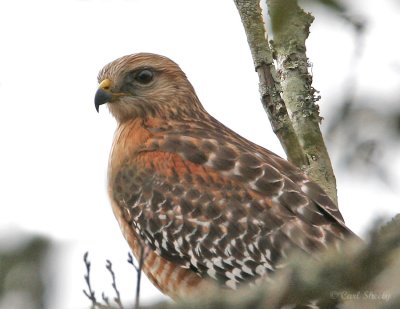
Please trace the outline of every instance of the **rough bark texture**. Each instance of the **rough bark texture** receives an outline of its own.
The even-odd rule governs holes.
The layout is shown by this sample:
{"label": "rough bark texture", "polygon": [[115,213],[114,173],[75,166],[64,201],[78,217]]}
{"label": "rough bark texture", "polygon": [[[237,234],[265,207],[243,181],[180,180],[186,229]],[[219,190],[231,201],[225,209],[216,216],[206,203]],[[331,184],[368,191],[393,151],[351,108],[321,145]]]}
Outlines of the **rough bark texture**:
{"label": "rough bark texture", "polygon": [[317,101],[315,89],[312,86],[312,78],[308,71],[308,60],[306,56],[306,49],[305,42],[309,34],[309,28],[314,18],[309,14],[304,12],[298,5],[296,0],[267,0],[268,8],[272,23],[272,27],[274,38],[273,45],[277,60],[279,73],[282,89],[282,96],[292,121],[294,130],[298,138],[308,162],[308,166],[305,171],[311,179],[321,185],[333,201],[337,204],[336,180],[331,163],[319,126],[320,119],[318,106],[314,103]]}
{"label": "rough bark texture", "polygon": [[322,186],[333,201],[337,204],[336,182],[329,156],[326,149],[319,126],[320,118],[314,89],[311,85],[312,79],[308,71],[308,60],[305,53],[305,41],[309,33],[309,27],[313,19],[311,15],[303,12],[298,6],[296,0],[267,0],[273,26],[274,42],[274,53],[277,58],[279,70],[279,78],[274,65],[273,52],[268,42],[259,1],[255,0],[235,0],[247,37],[256,70],[259,76],[261,99],[275,133],[279,139],[289,160],[297,166],[304,170],[309,177]]}
{"label": "rough bark texture", "polygon": [[256,71],[259,77],[259,86],[262,103],[264,108],[267,113],[274,132],[278,137],[285,152],[289,160],[302,169],[306,164],[306,159],[295,133],[284,103],[280,95],[281,89],[279,80],[273,62],[272,52],[268,44],[261,12],[259,1],[251,0],[235,0],[247,37],[248,42],[250,47]]}

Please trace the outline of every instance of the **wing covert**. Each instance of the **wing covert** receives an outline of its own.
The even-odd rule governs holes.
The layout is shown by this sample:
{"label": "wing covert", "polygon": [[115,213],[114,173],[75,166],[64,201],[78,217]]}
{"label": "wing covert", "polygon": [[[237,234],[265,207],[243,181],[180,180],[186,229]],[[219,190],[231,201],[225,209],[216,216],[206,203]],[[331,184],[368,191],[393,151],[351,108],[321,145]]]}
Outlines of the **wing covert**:
{"label": "wing covert", "polygon": [[[115,179],[114,197],[120,206],[129,210],[132,219],[130,223],[151,248],[164,258],[195,271],[202,277],[211,277],[232,288],[244,281],[254,281],[274,270],[281,258],[285,257],[294,246],[308,252],[323,247],[327,237],[335,239],[337,231],[327,230],[328,222],[323,214],[309,205],[311,201],[301,194],[295,183],[278,172],[273,166],[263,163],[254,155],[247,153],[237,156],[234,147],[222,146],[210,147],[213,143],[199,145],[188,137],[183,142],[178,139],[166,144],[165,149],[160,142],[157,151],[144,151],[137,156],[136,163],[123,166]],[[204,151],[195,152],[200,148],[214,149],[216,156]],[[177,153],[167,152],[173,144]],[[229,154],[221,159],[221,153]],[[157,149],[153,140],[152,147]],[[297,209],[292,205],[295,200]],[[190,149],[188,156],[185,149]],[[245,166],[239,162],[247,162]]]}

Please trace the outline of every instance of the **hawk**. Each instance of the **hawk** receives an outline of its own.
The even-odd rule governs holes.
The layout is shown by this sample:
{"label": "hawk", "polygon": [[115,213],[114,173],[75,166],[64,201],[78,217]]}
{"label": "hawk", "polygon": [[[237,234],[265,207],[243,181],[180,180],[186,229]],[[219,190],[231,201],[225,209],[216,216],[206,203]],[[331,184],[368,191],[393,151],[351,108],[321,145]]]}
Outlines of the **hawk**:
{"label": "hawk", "polygon": [[106,65],[98,75],[99,87],[95,96],[95,106],[98,112],[100,105],[108,103],[108,108],[118,123],[110,155],[108,170],[108,189],[114,214],[134,254],[138,259],[142,243],[146,252],[143,270],[150,280],[164,293],[174,298],[190,294],[206,281],[214,281],[225,287],[235,289],[244,283],[255,284],[268,278],[270,274],[280,267],[291,249],[296,248],[311,255],[316,251],[339,243],[353,234],[344,224],[342,216],[336,206],[319,186],[304,175],[302,171],[281,157],[249,141],[231,130],[207,113],[197,97],[194,89],[178,65],[166,57],[148,53],[140,53],[122,57]]}

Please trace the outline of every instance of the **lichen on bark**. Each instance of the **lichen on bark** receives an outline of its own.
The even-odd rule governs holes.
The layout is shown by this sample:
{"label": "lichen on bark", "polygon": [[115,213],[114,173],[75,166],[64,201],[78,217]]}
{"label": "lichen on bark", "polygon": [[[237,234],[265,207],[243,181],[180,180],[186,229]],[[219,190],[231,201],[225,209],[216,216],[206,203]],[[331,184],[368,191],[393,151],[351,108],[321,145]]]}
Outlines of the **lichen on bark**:
{"label": "lichen on bark", "polygon": [[268,9],[271,20],[273,36],[273,48],[276,56],[277,64],[282,90],[282,98],[285,103],[295,131],[308,162],[305,171],[311,179],[320,184],[337,206],[337,198],[336,181],[329,155],[326,148],[319,125],[321,118],[319,114],[319,108],[315,102],[320,98],[316,95],[316,91],[312,85],[312,77],[308,70],[309,64],[306,54],[306,40],[309,34],[309,28],[314,19],[312,15],[303,11],[298,5],[297,0],[267,0]]}
{"label": "lichen on bark", "polygon": [[[262,13],[259,0],[235,0],[247,37],[256,70],[259,76],[261,100],[266,111],[274,131],[280,141],[289,160],[304,171],[310,178],[322,187],[337,206],[336,180],[330,160],[319,126],[321,119],[319,115],[319,109],[315,102],[319,99],[316,91],[312,86],[312,77],[309,73],[305,42],[309,34],[309,28],[313,20],[312,16],[301,9],[298,5],[296,0],[266,0],[272,24],[273,41],[269,42],[265,24],[262,18]],[[275,65],[279,68],[276,71]]]}
{"label": "lichen on bark", "polygon": [[274,132],[278,137],[284,150],[287,155],[289,160],[299,167],[304,167],[307,161],[294,130],[284,102],[281,96],[281,89],[280,82],[275,69],[273,57],[265,30],[259,1],[253,0],[235,0],[247,37],[254,63],[255,69],[259,77],[259,88],[262,104],[268,116]]}

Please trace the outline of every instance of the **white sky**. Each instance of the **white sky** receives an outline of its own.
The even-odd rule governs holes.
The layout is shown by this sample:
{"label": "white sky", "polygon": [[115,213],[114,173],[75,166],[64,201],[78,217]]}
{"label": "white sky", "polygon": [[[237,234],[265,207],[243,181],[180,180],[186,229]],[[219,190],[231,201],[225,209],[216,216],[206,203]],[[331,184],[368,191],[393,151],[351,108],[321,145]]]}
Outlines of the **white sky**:
{"label": "white sky", "polygon": [[[59,258],[53,267],[59,276],[49,303],[52,308],[67,309],[88,307],[89,302],[80,291],[84,288],[82,254],[89,250],[92,262],[94,286],[99,296],[104,289],[111,296],[109,274],[104,270],[105,258],[113,261],[124,302],[132,301],[135,284],[135,271],[125,262],[128,249],[111,211],[106,191],[106,168],[115,122],[106,109],[101,107],[100,114],[95,113],[93,100],[97,85],[97,73],[107,63],[122,55],[145,51],[163,54],[177,62],[187,74],[207,110],[217,118],[242,135],[283,156],[280,146],[272,132],[259,100],[257,81],[244,32],[233,1],[123,0],[24,0],[0,1],[0,31],[1,35],[0,60],[0,236],[11,238],[16,228],[46,235],[61,243],[55,253]],[[399,87],[399,77],[392,72],[391,65],[399,60],[400,46],[391,33],[400,26],[397,9],[390,0],[384,6],[371,0],[353,1],[362,4],[360,14],[371,18],[366,44],[366,51],[358,69],[360,90],[392,92]],[[339,97],[349,70],[354,42],[351,27],[329,15],[323,19],[316,18],[308,45],[310,59],[313,64],[314,84],[324,98],[320,103],[322,116],[329,119],[329,98]],[[399,211],[399,195],[373,180],[351,178],[343,172],[337,172],[340,206],[348,225],[357,233],[363,233],[373,217],[379,214],[393,215]],[[146,281],[142,287],[144,301],[157,300],[162,295]]]}

